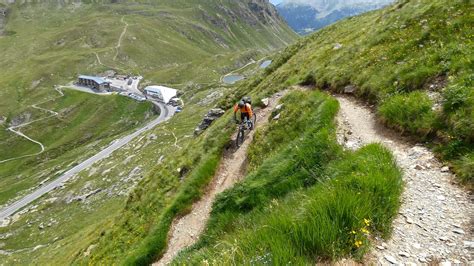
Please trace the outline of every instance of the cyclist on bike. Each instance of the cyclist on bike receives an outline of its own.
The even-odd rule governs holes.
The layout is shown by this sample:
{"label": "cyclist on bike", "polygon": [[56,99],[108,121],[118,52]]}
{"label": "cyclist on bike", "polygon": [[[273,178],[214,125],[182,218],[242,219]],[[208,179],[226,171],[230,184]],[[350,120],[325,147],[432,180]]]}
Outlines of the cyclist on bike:
{"label": "cyclist on bike", "polygon": [[253,116],[253,112],[251,104],[251,100],[250,97],[244,97],[242,100],[237,103],[234,107],[234,119],[237,123],[238,122],[237,117],[237,113],[240,109],[241,117],[241,122],[245,121],[246,118],[249,122]]}

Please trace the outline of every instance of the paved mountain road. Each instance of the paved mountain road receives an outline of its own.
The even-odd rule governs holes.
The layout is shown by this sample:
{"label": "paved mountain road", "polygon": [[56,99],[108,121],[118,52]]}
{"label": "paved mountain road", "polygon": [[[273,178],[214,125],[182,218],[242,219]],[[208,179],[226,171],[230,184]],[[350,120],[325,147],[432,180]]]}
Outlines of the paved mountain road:
{"label": "paved mountain road", "polygon": [[115,151],[122,147],[141,134],[151,129],[172,117],[175,111],[173,107],[157,102],[152,102],[160,108],[160,116],[147,124],[147,125],[128,135],[115,141],[109,146],[103,150],[81,163],[69,170],[53,181],[41,187],[5,208],[0,211],[0,221],[5,219],[37,199],[58,187],[62,185],[76,174],[89,167],[95,163],[111,155]]}

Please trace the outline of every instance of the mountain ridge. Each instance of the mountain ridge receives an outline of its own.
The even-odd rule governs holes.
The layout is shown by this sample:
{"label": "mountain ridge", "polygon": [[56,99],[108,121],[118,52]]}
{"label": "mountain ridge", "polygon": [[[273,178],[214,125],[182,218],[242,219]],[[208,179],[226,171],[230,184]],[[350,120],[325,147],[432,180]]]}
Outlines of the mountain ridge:
{"label": "mountain ridge", "polygon": [[322,0],[286,0],[281,3],[276,5],[277,9],[291,27],[297,32],[301,34],[306,34],[331,24],[343,18],[356,15],[383,7],[393,2],[395,0],[356,0],[346,1],[338,0],[334,1]]}

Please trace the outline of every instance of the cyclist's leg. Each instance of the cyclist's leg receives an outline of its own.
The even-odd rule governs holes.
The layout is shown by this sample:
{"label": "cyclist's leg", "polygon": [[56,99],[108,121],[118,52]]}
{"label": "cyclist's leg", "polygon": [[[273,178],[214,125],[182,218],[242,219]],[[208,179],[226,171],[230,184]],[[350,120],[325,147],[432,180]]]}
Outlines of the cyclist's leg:
{"label": "cyclist's leg", "polygon": [[247,121],[246,126],[250,127],[248,128],[251,129],[252,127],[250,118],[249,113],[244,113],[243,120],[243,121]]}

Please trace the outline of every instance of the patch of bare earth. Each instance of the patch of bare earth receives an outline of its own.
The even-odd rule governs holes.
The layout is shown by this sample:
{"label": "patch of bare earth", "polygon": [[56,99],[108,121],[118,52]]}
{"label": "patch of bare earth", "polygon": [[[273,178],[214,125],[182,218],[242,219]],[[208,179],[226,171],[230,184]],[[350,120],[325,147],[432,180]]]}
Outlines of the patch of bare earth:
{"label": "patch of bare earth", "polygon": [[383,144],[393,152],[399,166],[404,172],[405,189],[402,196],[401,208],[398,215],[393,224],[393,234],[387,242],[379,238],[366,263],[383,265],[390,264],[404,265],[427,264],[437,264],[452,265],[450,264],[474,265],[473,219],[474,217],[473,196],[458,185],[455,177],[448,168],[438,161],[430,150],[421,145],[413,145],[398,136],[378,125],[375,117],[371,110],[353,99],[345,96],[336,96],[340,103],[341,108],[338,117],[338,141],[347,148],[355,150],[366,144],[376,142]]}
{"label": "patch of bare earth", "polygon": [[[246,166],[247,150],[252,140],[255,131],[250,131],[241,147],[234,152],[229,152],[224,155],[217,172],[209,186],[205,195],[197,202],[193,204],[191,212],[183,217],[175,219],[170,230],[168,244],[168,248],[162,258],[152,265],[166,265],[172,262],[173,258],[183,249],[190,246],[196,242],[203,231],[208,221],[214,200],[218,194],[231,187],[245,176]],[[285,92],[275,94],[275,95],[269,99],[269,103],[266,108],[256,111],[257,119],[257,129],[267,123],[271,112]]]}

